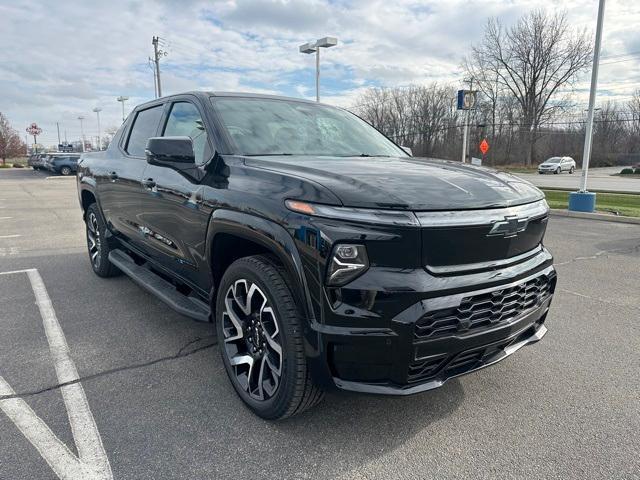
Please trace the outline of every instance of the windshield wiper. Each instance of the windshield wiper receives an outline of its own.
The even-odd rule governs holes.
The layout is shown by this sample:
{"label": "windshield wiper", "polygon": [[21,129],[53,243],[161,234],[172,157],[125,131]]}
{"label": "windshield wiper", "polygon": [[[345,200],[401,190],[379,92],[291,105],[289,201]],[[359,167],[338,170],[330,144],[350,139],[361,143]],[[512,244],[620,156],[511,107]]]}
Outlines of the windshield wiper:
{"label": "windshield wiper", "polygon": [[261,153],[259,154],[245,154],[244,156],[288,156],[292,156],[295,154],[291,153]]}
{"label": "windshield wiper", "polygon": [[364,153],[359,153],[359,154],[339,155],[336,156],[341,157],[382,157],[386,158],[391,156],[387,155],[375,155]]}

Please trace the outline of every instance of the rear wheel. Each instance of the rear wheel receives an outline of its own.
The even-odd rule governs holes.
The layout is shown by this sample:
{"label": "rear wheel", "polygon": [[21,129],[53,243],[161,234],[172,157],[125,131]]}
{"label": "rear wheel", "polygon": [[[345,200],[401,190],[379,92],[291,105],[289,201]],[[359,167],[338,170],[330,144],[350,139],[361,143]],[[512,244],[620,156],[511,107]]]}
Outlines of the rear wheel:
{"label": "rear wheel", "polygon": [[66,176],[70,175],[72,172],[71,168],[67,166],[63,166],[60,170],[61,175]]}
{"label": "rear wheel", "polygon": [[569,171],[570,174],[573,174],[575,170],[575,167],[572,166]]}
{"label": "rear wheel", "polygon": [[216,308],[216,325],[223,362],[232,385],[242,400],[255,414],[266,419],[282,419],[299,413],[313,406],[322,399],[324,393],[313,384],[308,371],[303,346],[301,316],[285,280],[285,272],[271,257],[261,255],[239,259],[228,268],[223,277],[218,290]]}
{"label": "rear wheel", "polygon": [[99,209],[95,202],[88,207],[85,218],[87,243],[90,260],[93,271],[100,277],[110,277],[121,273],[108,259],[110,248],[105,238],[106,226]]}
{"label": "rear wheel", "polygon": [[554,173],[556,174],[560,174],[561,173],[561,169],[559,166],[555,171]]}

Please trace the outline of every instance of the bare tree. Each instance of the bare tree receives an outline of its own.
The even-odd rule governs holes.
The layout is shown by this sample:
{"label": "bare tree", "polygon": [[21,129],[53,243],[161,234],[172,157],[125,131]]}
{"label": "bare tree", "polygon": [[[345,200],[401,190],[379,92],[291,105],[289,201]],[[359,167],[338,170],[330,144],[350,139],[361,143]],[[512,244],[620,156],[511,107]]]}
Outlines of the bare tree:
{"label": "bare tree", "polygon": [[0,112],[0,157],[4,166],[6,159],[18,156],[25,152],[25,146],[16,130],[13,129],[9,123],[8,119]]}
{"label": "bare tree", "polygon": [[426,86],[411,86],[403,88],[373,88],[361,95],[353,110],[369,123],[401,145],[411,147],[414,153],[429,156],[437,155],[451,157],[450,149],[458,147],[459,143],[452,139],[455,134],[457,113],[451,109],[455,93],[452,87],[432,83]]}
{"label": "bare tree", "polygon": [[490,19],[485,28],[484,37],[478,45],[472,47],[472,52],[465,62],[467,73],[474,77],[483,92],[490,92],[495,99],[503,89],[516,99],[520,108],[519,133],[526,148],[524,154],[526,165],[532,164],[534,148],[540,126],[549,121],[567,106],[563,94],[563,87],[570,87],[576,80],[579,74],[591,64],[592,49],[590,37],[585,31],[575,32],[570,29],[565,13],[548,14],[539,9],[525,15],[512,27],[506,28],[496,19]]}

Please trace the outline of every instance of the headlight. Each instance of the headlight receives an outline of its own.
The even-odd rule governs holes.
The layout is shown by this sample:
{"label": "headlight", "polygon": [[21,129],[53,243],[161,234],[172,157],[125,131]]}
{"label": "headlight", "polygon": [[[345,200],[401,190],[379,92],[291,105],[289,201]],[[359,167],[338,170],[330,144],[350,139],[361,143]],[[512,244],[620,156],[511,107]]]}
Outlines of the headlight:
{"label": "headlight", "polygon": [[337,219],[349,221],[399,226],[418,226],[419,224],[414,213],[409,211],[397,210],[387,209],[389,210],[343,207],[333,206],[288,199],[284,202],[288,209],[294,212],[306,215],[327,218]]}
{"label": "headlight", "polygon": [[369,266],[365,245],[343,244],[339,244],[334,247],[328,266],[326,283],[330,286],[341,286],[356,278],[367,270]]}

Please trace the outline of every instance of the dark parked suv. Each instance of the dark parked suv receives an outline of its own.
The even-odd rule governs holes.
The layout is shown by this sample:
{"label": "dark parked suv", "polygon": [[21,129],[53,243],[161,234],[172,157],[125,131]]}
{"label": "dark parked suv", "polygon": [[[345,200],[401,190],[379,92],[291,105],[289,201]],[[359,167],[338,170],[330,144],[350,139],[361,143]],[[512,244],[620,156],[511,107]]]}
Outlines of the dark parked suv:
{"label": "dark parked suv", "polygon": [[85,155],[79,165],[78,190],[84,216],[90,260],[94,273],[104,277],[123,272],[179,312],[201,321],[215,321],[222,360],[233,387],[249,408],[266,419],[285,418],[315,405],[329,388],[381,394],[407,395],[439,387],[449,379],[489,365],[542,338],[547,330],[544,324],[556,283],[552,257],[543,244],[549,209],[540,190],[511,175],[455,162],[415,158],[350,112],[314,102],[269,96],[194,92],[163,98],[138,106],[124,123],[105,152]]}
{"label": "dark parked suv", "polygon": [[75,174],[77,170],[77,166],[80,155],[76,154],[56,154],[49,157],[46,162],[45,167],[52,172],[60,174],[65,176]]}

